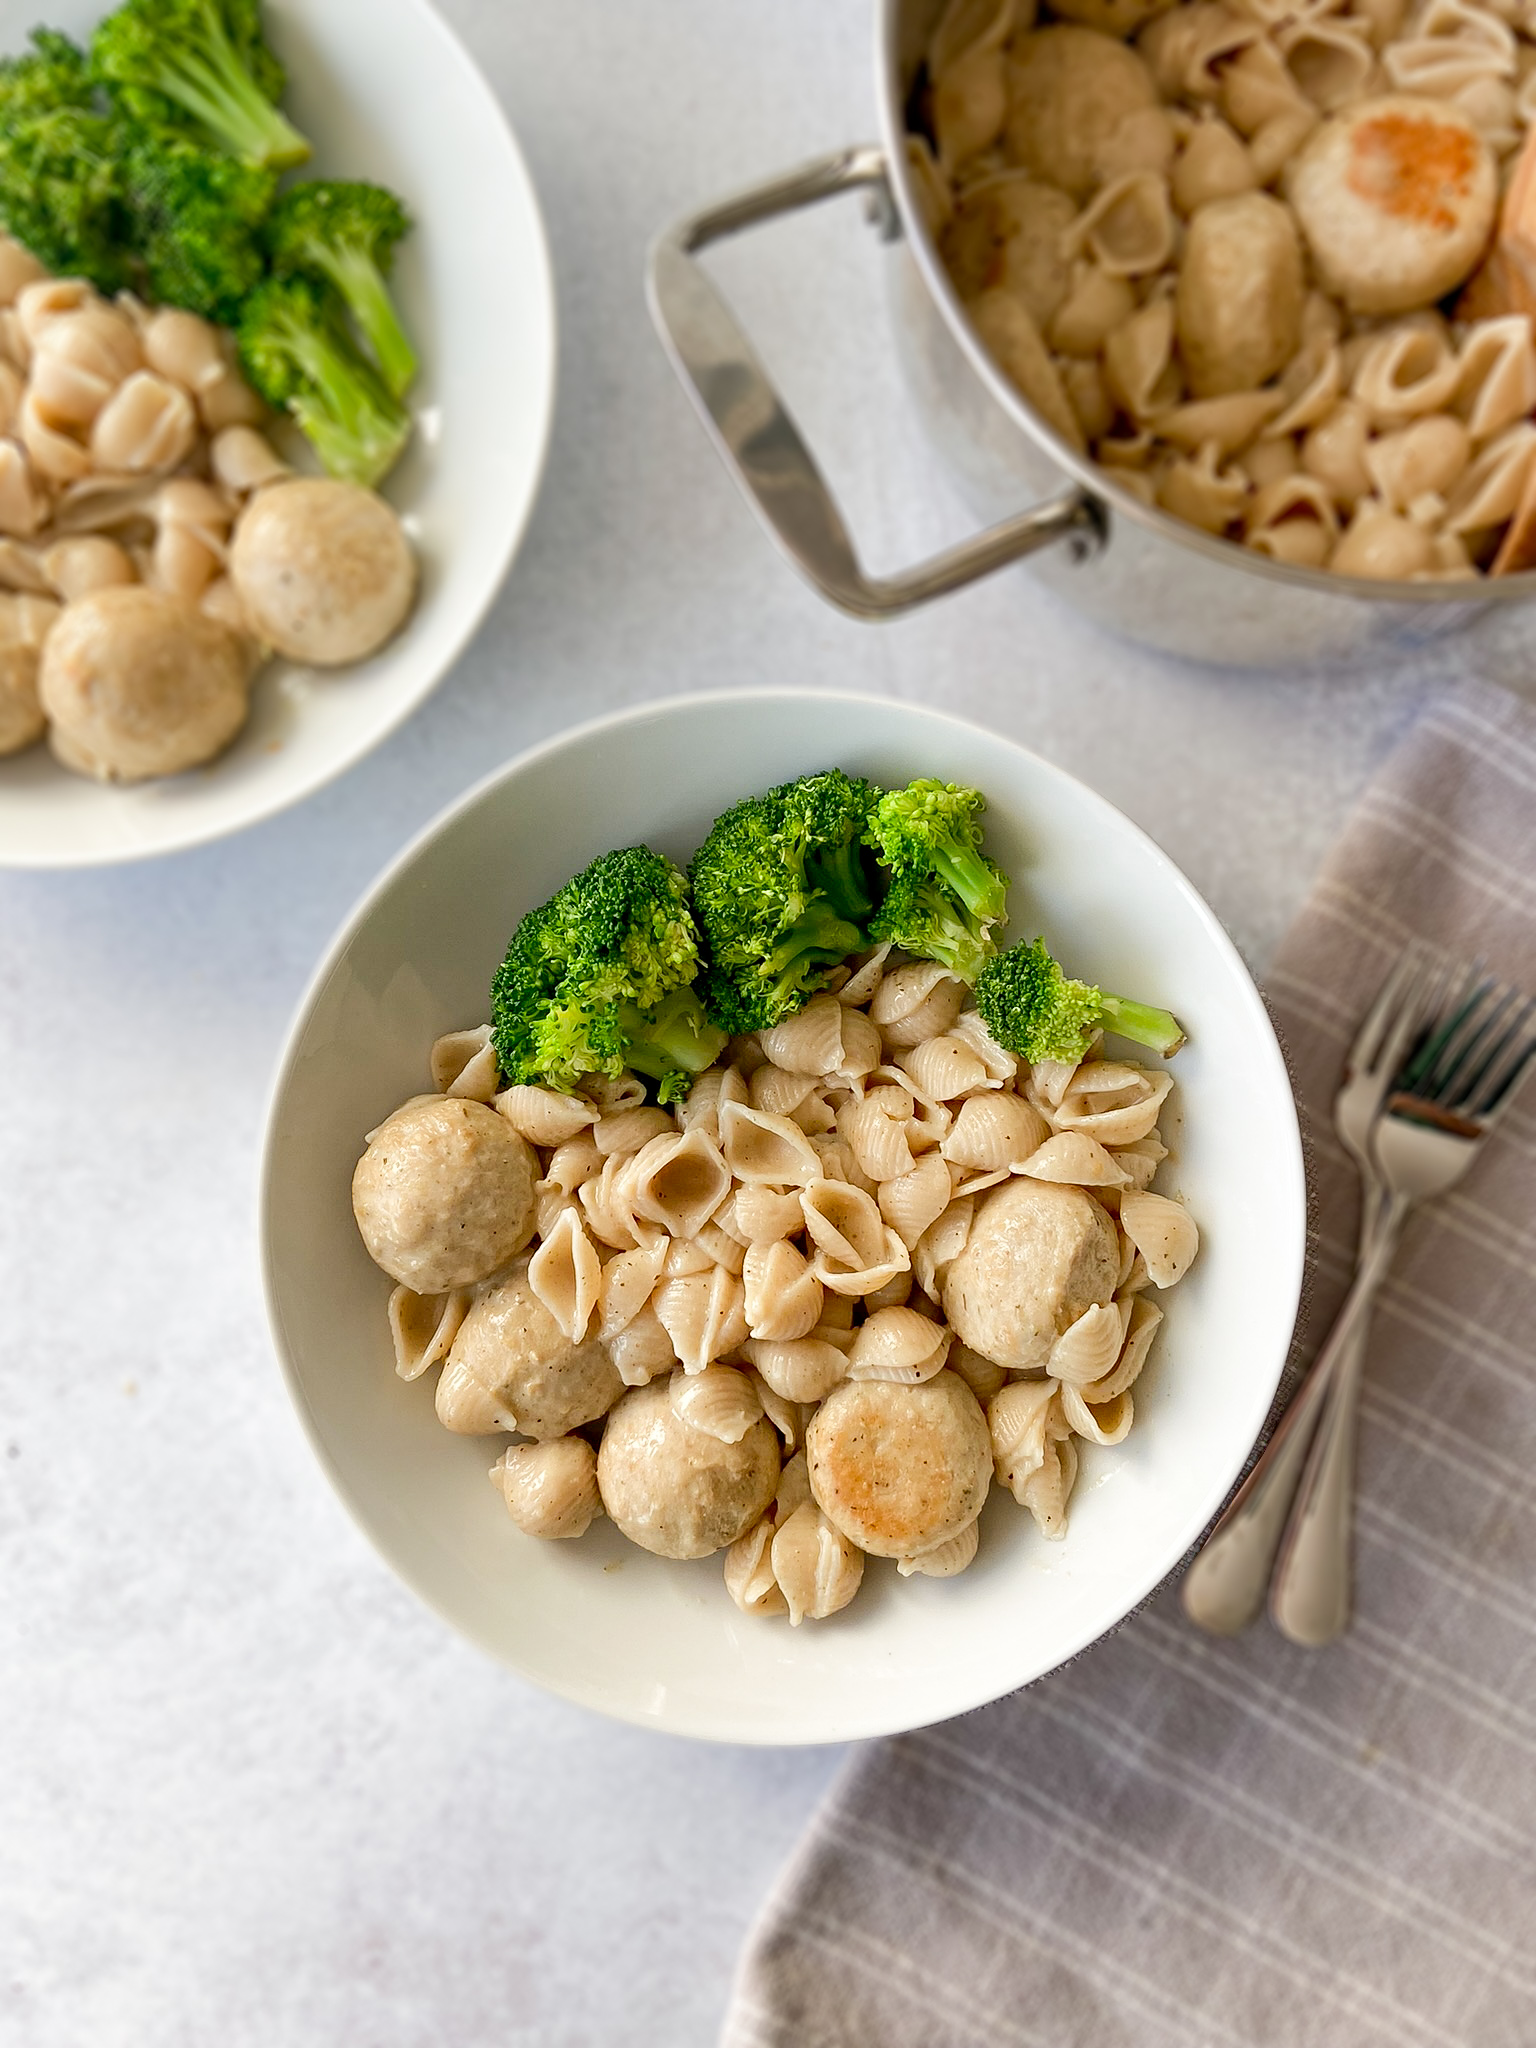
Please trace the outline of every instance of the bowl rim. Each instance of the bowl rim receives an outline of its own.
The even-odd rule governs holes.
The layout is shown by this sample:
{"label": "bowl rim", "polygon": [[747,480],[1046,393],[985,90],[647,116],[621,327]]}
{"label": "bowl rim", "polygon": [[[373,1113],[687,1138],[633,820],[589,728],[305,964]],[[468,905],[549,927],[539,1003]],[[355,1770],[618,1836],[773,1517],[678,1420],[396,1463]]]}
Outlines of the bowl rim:
{"label": "bowl rim", "polygon": [[1050,1664],[1022,1681],[988,1681],[948,1706],[939,1721],[973,1711],[1049,1675],[1125,1624],[1178,1569],[1233,1491],[1261,1434],[1284,1375],[1304,1282],[1308,1207],[1305,1156],[1291,1074],[1270,1013],[1251,971],[1222,923],[1183,872],[1155,840],[1107,798],[1037,751],[966,717],[870,692],[781,687],[678,693],[596,716],[535,743],[489,771],[417,831],[354,902],[310,976],[291,1018],[264,1108],[256,1199],[261,1284],[268,1334],[291,1402],[319,1466],[349,1518],[380,1562],[453,1632],[524,1683],[605,1717],[656,1732],[741,1746],[795,1747],[884,1737],[939,1723],[883,1710],[877,1696],[868,1713],[816,1731],[758,1732],[681,1706],[664,1721],[606,1697],[594,1686],[560,1682],[502,1656],[447,1608],[412,1565],[393,1554],[343,1479],[306,1399],[299,1367],[285,1340],[270,1220],[275,1195],[278,1119],[314,1011],[331,977],[381,901],[427,848],[503,784],[600,734],[711,705],[840,703],[875,711],[906,710],[1013,750],[1118,822],[1184,897],[1222,958],[1254,1031],[1255,1048],[1288,1111],[1275,1178],[1288,1184],[1283,1206],[1287,1238],[1276,1237],[1271,1275],[1288,1313],[1271,1368],[1255,1376],[1247,1423],[1198,1514],[1187,1517],[1177,1547],[1159,1550],[1152,1569],[1131,1571],[1122,1611],[1113,1622],[1070,1632]]}
{"label": "bowl rim", "polygon": [[[342,749],[296,787],[235,817],[201,821],[193,828],[149,846],[128,845],[47,853],[37,856],[0,852],[0,872],[81,872],[160,860],[220,842],[279,817],[334,783],[386,743],[433,696],[454,669],[500,595],[525,538],[540,497],[551,450],[558,395],[558,309],[548,233],[534,180],[505,106],[461,37],[432,0],[401,0],[438,39],[448,63],[456,67],[467,93],[477,98],[508,159],[510,183],[523,204],[531,235],[526,281],[532,318],[529,331],[538,359],[536,379],[528,388],[537,394],[535,445],[522,488],[522,501],[508,525],[504,543],[478,602],[466,609],[456,629],[416,692],[391,711],[363,742]],[[220,757],[205,766],[217,771]]]}

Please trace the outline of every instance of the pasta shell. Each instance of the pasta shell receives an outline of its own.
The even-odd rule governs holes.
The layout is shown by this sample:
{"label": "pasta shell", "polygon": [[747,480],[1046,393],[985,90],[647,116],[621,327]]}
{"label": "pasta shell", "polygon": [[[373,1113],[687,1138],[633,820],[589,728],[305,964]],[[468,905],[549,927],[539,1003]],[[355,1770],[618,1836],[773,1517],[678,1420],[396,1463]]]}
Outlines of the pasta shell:
{"label": "pasta shell", "polygon": [[1301,95],[1324,112],[1333,111],[1364,93],[1376,64],[1365,24],[1346,18],[1312,18],[1294,22],[1280,29],[1275,39]]}
{"label": "pasta shell", "polygon": [[625,1072],[617,1076],[595,1073],[583,1076],[579,1091],[594,1104],[602,1115],[616,1114],[624,1110],[645,1106],[646,1086],[636,1075]]}
{"label": "pasta shell", "polygon": [[1015,1491],[1016,1497],[1031,1513],[1042,1535],[1049,1540],[1060,1540],[1067,1531],[1067,1505],[1078,1471],[1079,1460],[1075,1442],[1069,1437],[1048,1443],[1042,1464]]}
{"label": "pasta shell", "polygon": [[926,1230],[913,1248],[911,1256],[913,1274],[924,1293],[936,1298],[948,1267],[964,1248],[969,1235],[974,1215],[974,1198],[962,1197],[950,1202],[935,1222]]}
{"label": "pasta shell", "polygon": [[923,1040],[948,1031],[958,1018],[967,993],[964,985],[934,962],[915,961],[906,963],[886,975],[871,1001],[869,1014],[887,1046],[897,1048],[915,1045]]}
{"label": "pasta shell", "polygon": [[1031,1096],[1046,1112],[1053,1114],[1060,1105],[1078,1070],[1078,1064],[1055,1060],[1042,1060],[1034,1063],[1029,1072],[1029,1084]]}
{"label": "pasta shell", "polygon": [[1060,1132],[1049,1139],[1014,1170],[1025,1177],[1085,1187],[1104,1188],[1127,1185],[1130,1177],[1103,1145],[1082,1130]]}
{"label": "pasta shell", "polygon": [[853,971],[848,980],[836,991],[838,1000],[848,1006],[864,1007],[870,1003],[884,976],[886,961],[891,949],[887,942],[879,947]]}
{"label": "pasta shell", "polygon": [[1131,1185],[1143,1189],[1149,1186],[1160,1164],[1168,1155],[1167,1149],[1161,1142],[1155,1130],[1132,1145],[1114,1148],[1113,1155],[1117,1163],[1130,1176]]}
{"label": "pasta shell", "polygon": [[607,1157],[638,1152],[655,1138],[674,1135],[676,1126],[669,1112],[658,1107],[633,1106],[602,1114],[593,1128],[593,1139],[600,1153]]}
{"label": "pasta shell", "polygon": [[495,1107],[526,1140],[541,1147],[558,1147],[595,1123],[598,1112],[580,1097],[562,1094],[546,1088],[519,1084],[503,1090],[493,1098]]}
{"label": "pasta shell", "polygon": [[792,1114],[792,1119],[808,1136],[815,1137],[836,1131],[837,1112],[829,1098],[829,1091],[823,1087],[814,1087]]}
{"label": "pasta shell", "polygon": [[748,1098],[748,1083],[736,1068],[716,1066],[699,1075],[685,1100],[676,1106],[674,1112],[681,1129],[702,1128],[714,1142],[719,1143],[719,1109],[725,1101],[747,1102]]}
{"label": "pasta shell", "polygon": [[764,1185],[749,1185],[737,1189],[730,1204],[732,1225],[752,1245],[770,1243],[797,1233],[803,1228],[804,1220],[798,1193],[781,1191]]}
{"label": "pasta shell", "polygon": [[878,1263],[883,1254],[885,1230],[876,1202],[867,1194],[843,1181],[822,1178],[811,1183],[801,1194],[802,1212],[810,1238],[828,1258],[849,1269],[861,1269]]}
{"label": "pasta shell", "polygon": [[1536,354],[1529,315],[1520,313],[1476,323],[1469,331],[1460,349],[1454,406],[1474,441],[1480,443],[1536,410]]}
{"label": "pasta shell", "polygon": [[746,1248],[713,1221],[699,1227],[694,1241],[713,1263],[736,1275],[740,1275],[744,1269]]}
{"label": "pasta shell", "polygon": [[660,1373],[671,1371],[680,1362],[671,1338],[648,1301],[633,1315],[606,1345],[622,1382],[627,1386],[643,1386]]}
{"label": "pasta shell", "polygon": [[829,1291],[855,1297],[876,1295],[895,1278],[911,1269],[911,1256],[894,1230],[884,1227],[883,1231],[884,1249],[882,1256],[869,1264],[857,1267],[848,1267],[825,1249],[818,1249],[812,1263],[812,1271]]}
{"label": "pasta shell", "polygon": [[572,1344],[584,1343],[591,1320],[597,1308],[602,1284],[602,1266],[575,1209],[565,1209],[553,1230],[533,1254],[528,1267],[529,1286]]}
{"label": "pasta shell", "polygon": [[1106,1376],[1119,1357],[1130,1313],[1130,1306],[1113,1303],[1091,1306],[1054,1341],[1047,1367],[1050,1376],[1061,1382],[1081,1386]]}
{"label": "pasta shell", "polygon": [[964,1380],[983,1406],[1008,1383],[1007,1370],[957,1341],[951,1344],[947,1361],[948,1367]]}
{"label": "pasta shell", "polygon": [[797,1452],[804,1441],[807,1426],[815,1404],[804,1404],[783,1396],[764,1380],[760,1373],[754,1373],[753,1377],[763,1406],[765,1416],[779,1434],[787,1452]]}
{"label": "pasta shell", "polygon": [[798,1626],[803,1619],[823,1619],[847,1606],[859,1589],[864,1569],[864,1555],[835,1528],[812,1501],[796,1509],[776,1532],[770,1549],[774,1577],[788,1604],[791,1626]]}
{"label": "pasta shell", "polygon": [[818,1156],[823,1177],[854,1188],[872,1199],[877,1195],[878,1185],[860,1166],[851,1149],[841,1137],[834,1133],[816,1135],[812,1141]]}
{"label": "pasta shell", "polygon": [[724,1577],[727,1590],[737,1607],[745,1614],[772,1615],[787,1612],[787,1604],[773,1576],[771,1547],[775,1531],[775,1522],[765,1517],[727,1548],[724,1561]]}
{"label": "pasta shell", "polygon": [[488,1093],[475,1093],[469,1098],[489,1102],[494,1094],[496,1073],[494,1049],[490,1047],[491,1026],[484,1025],[472,1029],[454,1032],[439,1037],[431,1047],[430,1063],[433,1085],[439,1092],[463,1096],[467,1091],[457,1085],[469,1069],[477,1068],[476,1079],[484,1067],[483,1055],[490,1052],[492,1086]]}
{"label": "pasta shell", "polygon": [[1472,444],[1468,429],[1460,420],[1449,414],[1432,414],[1420,418],[1403,428],[1374,438],[1365,449],[1364,461],[1377,495],[1394,511],[1406,511],[1430,491],[1444,498],[1463,474],[1471,460]]}
{"label": "pasta shell", "polygon": [[388,1317],[398,1376],[409,1382],[444,1360],[473,1299],[469,1290],[457,1290],[445,1295],[421,1296],[401,1285],[392,1290],[388,1305]]}
{"label": "pasta shell", "polygon": [[1525,420],[1509,426],[1479,452],[1450,493],[1445,519],[1446,530],[1452,534],[1473,533],[1505,523],[1519,507],[1536,457],[1536,426]]}
{"label": "pasta shell", "polygon": [[914,1160],[906,1129],[912,1113],[912,1098],[893,1088],[877,1088],[861,1099],[850,1100],[838,1113],[837,1128],[861,1170],[875,1183],[892,1181],[912,1172]]}
{"label": "pasta shell", "polygon": [[1002,1388],[987,1405],[987,1417],[997,1478],[1020,1499],[1020,1486],[1043,1465],[1050,1437],[1067,1433],[1056,1383],[1049,1379],[1014,1380]]}
{"label": "pasta shell", "polygon": [[675,1375],[671,1383],[670,1404],[674,1414],[690,1426],[727,1443],[737,1443],[764,1414],[762,1403],[751,1375],[728,1366],[712,1364],[699,1373]]}
{"label": "pasta shell", "polygon": [[1095,1405],[1087,1402],[1078,1388],[1064,1384],[1060,1389],[1062,1413],[1073,1431],[1101,1447],[1121,1443],[1131,1428],[1134,1417],[1134,1405],[1132,1392],[1125,1390]]}
{"label": "pasta shell", "polygon": [[880,1033],[863,1011],[846,1007],[843,1024],[843,1057],[837,1070],[838,1076],[856,1079],[866,1076],[879,1064],[883,1049]]}
{"label": "pasta shell", "polygon": [[1375,425],[1394,426],[1424,414],[1442,411],[1452,403],[1462,372],[1441,325],[1399,325],[1383,334],[1364,350],[1352,383],[1352,395],[1365,406]]}
{"label": "pasta shell", "polygon": [[981,1060],[990,1080],[1001,1085],[1012,1081],[1018,1072],[1020,1062],[1016,1056],[998,1044],[978,1011],[969,1009],[962,1012],[951,1027],[951,1034],[973,1050]]}
{"label": "pasta shell", "polygon": [[1119,1282],[1116,1291],[1118,1297],[1130,1296],[1150,1285],[1151,1281],[1143,1255],[1133,1247],[1134,1256],[1125,1278]]}
{"label": "pasta shell", "polygon": [[749,1084],[749,1098],[753,1107],[772,1115],[792,1117],[816,1087],[816,1076],[790,1071],[768,1062],[754,1073]]}
{"label": "pasta shell", "polygon": [[1080,1065],[1062,1096],[1051,1120],[1057,1130],[1082,1130],[1105,1145],[1130,1144],[1145,1136],[1154,1126],[1162,1104],[1174,1085],[1168,1073],[1154,1073],[1128,1063],[1093,1060]]}
{"label": "pasta shell", "polygon": [[932,87],[932,116],[940,166],[949,173],[997,140],[1007,119],[1009,99],[1006,60],[1001,48],[973,48],[957,61]]}
{"label": "pasta shell", "polygon": [[954,1165],[986,1171],[1022,1165],[1050,1136],[1050,1127],[1039,1111],[1016,1094],[974,1094],[961,1103],[956,1121],[939,1146],[944,1159]]}
{"label": "pasta shell", "polygon": [[[877,1198],[881,1214],[910,1250],[951,1203],[952,1186],[947,1162],[940,1152],[929,1152],[907,1174],[881,1183]],[[1004,1098],[989,1097],[975,1099],[1000,1100]]]}
{"label": "pasta shell", "polygon": [[1214,444],[1218,458],[1225,460],[1243,448],[1272,420],[1285,401],[1278,391],[1233,392],[1180,405],[1157,419],[1157,436],[1190,454],[1208,443]]}
{"label": "pasta shell", "polygon": [[720,1110],[721,1147],[726,1163],[734,1177],[742,1182],[805,1186],[821,1177],[821,1163],[807,1136],[786,1117],[768,1115],[745,1104],[723,1103]]}
{"label": "pasta shell", "polygon": [[780,1342],[749,1338],[741,1349],[768,1387],[785,1399],[798,1403],[819,1401],[846,1377],[847,1361],[843,1353],[830,1343],[814,1338]]}
{"label": "pasta shell", "polygon": [[759,1033],[759,1044],[770,1062],[789,1072],[818,1077],[836,1072],[842,1064],[845,1009],[835,995],[824,993],[814,996],[797,1014]]}
{"label": "pasta shell", "polygon": [[773,1507],[774,1520],[780,1526],[801,1506],[812,1499],[807,1458],[804,1450],[797,1450],[782,1469]]}
{"label": "pasta shell", "polygon": [[704,1249],[694,1241],[681,1239],[664,1239],[665,1251],[662,1277],[675,1278],[708,1273],[715,1263]]}
{"label": "pasta shell", "polygon": [[957,1198],[974,1196],[987,1191],[1000,1184],[1009,1177],[1009,1169],[1001,1168],[984,1173],[978,1172],[970,1173],[957,1169],[961,1174],[955,1185],[955,1194]]}
{"label": "pasta shell", "polygon": [[973,1089],[993,1087],[979,1053],[960,1039],[946,1033],[924,1041],[906,1050],[899,1064],[912,1078],[919,1092],[938,1101],[952,1101]]}
{"label": "pasta shell", "polygon": [[713,1216],[730,1190],[731,1175],[722,1156],[705,1131],[697,1128],[647,1146],[638,1160],[632,1195],[634,1214],[666,1229],[674,1237],[693,1238]]}
{"label": "pasta shell", "polygon": [[858,1330],[847,1364],[848,1379],[889,1381],[901,1384],[917,1384],[934,1376],[944,1365],[950,1342],[950,1331],[904,1305],[881,1308],[869,1316]]}
{"label": "pasta shell", "polygon": [[1143,1254],[1152,1283],[1160,1287],[1173,1286],[1184,1276],[1198,1252],[1199,1236],[1193,1219],[1181,1204],[1159,1194],[1140,1190],[1129,1192],[1121,1199],[1120,1226]]}
{"label": "pasta shell", "polygon": [[559,1188],[545,1179],[535,1183],[534,1203],[535,1235],[542,1239],[552,1232],[564,1212],[575,1205],[574,1198],[561,1192]]}
{"label": "pasta shell", "polygon": [[945,75],[966,55],[977,49],[995,49],[1005,43],[1012,32],[1017,0],[950,0],[938,21],[929,45],[928,58],[931,75],[936,79]]}
{"label": "pasta shell", "polygon": [[897,1570],[901,1576],[919,1575],[935,1578],[948,1578],[966,1570],[976,1557],[979,1546],[979,1515],[962,1530],[921,1556],[898,1560]]}
{"label": "pasta shell", "polygon": [[866,1314],[872,1314],[883,1308],[906,1306],[913,1291],[912,1275],[909,1270],[898,1273],[882,1286],[862,1298]]}
{"label": "pasta shell", "polygon": [[609,1344],[629,1324],[650,1299],[661,1277],[667,1251],[665,1242],[623,1253],[609,1261],[603,1271],[600,1298],[599,1337]]}
{"label": "pasta shell", "polygon": [[778,1342],[807,1337],[821,1318],[824,1291],[801,1252],[785,1238],[766,1244],[752,1246],[746,1253],[743,1266],[745,1314],[752,1337]]}
{"label": "pasta shell", "polygon": [[633,1161],[627,1155],[616,1155],[606,1160],[599,1175],[582,1183],[577,1192],[588,1228],[600,1241],[616,1249],[623,1250],[654,1242],[662,1234],[659,1227],[635,1218],[632,1205],[630,1176],[627,1171]]}
{"label": "pasta shell", "polygon": [[740,1347],[748,1338],[742,1281],[717,1266],[708,1273],[663,1280],[652,1301],[656,1313],[687,1373],[701,1373],[709,1363]]}
{"label": "pasta shell", "polygon": [[1106,274],[1130,277],[1147,277],[1161,270],[1172,257],[1174,226],[1167,179],[1151,169],[1138,169],[1111,180],[1102,187],[1075,224],[1069,243],[1070,254],[1086,253]]}
{"label": "pasta shell", "polygon": [[1084,1402],[1092,1406],[1111,1401],[1128,1389],[1140,1375],[1157,1330],[1163,1319],[1163,1312],[1155,1303],[1139,1295],[1126,1302],[1129,1315],[1126,1337],[1114,1368],[1097,1381],[1077,1388]]}
{"label": "pasta shell", "polygon": [[547,1540],[579,1538],[603,1511],[597,1480],[597,1459],[592,1446],[580,1436],[568,1436],[543,1442],[511,1445],[488,1474],[503,1498],[514,1523],[527,1534]]}
{"label": "pasta shell", "polygon": [[1258,182],[1249,153],[1232,128],[1214,115],[1195,126],[1171,171],[1171,194],[1178,211],[1187,218],[1203,205],[1256,188]]}

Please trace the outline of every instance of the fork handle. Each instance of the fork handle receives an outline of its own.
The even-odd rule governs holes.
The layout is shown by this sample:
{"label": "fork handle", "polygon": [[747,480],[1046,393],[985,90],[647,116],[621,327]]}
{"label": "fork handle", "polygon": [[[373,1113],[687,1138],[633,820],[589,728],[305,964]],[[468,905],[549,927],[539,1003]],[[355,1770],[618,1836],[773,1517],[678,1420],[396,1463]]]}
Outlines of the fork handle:
{"label": "fork handle", "polygon": [[1383,1212],[1374,1242],[1351,1295],[1362,1297],[1347,1350],[1333,1373],[1282,1543],[1270,1591],[1270,1615],[1277,1629],[1296,1643],[1317,1648],[1337,1639],[1348,1627],[1352,1603],[1352,1544],[1356,1424],[1370,1305],[1395,1251],[1411,1204],[1395,1196]]}
{"label": "fork handle", "polygon": [[1262,1455],[1185,1575],[1180,1592],[1187,1617],[1211,1633],[1232,1634],[1247,1626],[1262,1610],[1289,1511],[1301,1481],[1307,1455],[1336,1371],[1346,1358],[1355,1332],[1384,1271],[1397,1235],[1384,1245],[1385,1219],[1328,1337],[1276,1427]]}

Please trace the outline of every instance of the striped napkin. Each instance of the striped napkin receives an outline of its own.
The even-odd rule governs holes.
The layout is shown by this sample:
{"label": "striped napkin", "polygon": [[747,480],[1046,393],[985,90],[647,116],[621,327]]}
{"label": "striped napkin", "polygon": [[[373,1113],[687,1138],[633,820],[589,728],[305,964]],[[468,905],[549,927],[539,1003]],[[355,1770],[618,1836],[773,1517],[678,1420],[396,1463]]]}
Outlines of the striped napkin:
{"label": "striped napkin", "polygon": [[[988,1709],[857,1754],[770,1901],[745,1959],[725,2032],[726,2048],[1298,2048],[1529,2048],[1536,2044],[1536,1086],[1527,1086],[1461,1190],[1412,1222],[1375,1323],[1363,1408],[1355,1627],[1324,1652],[1294,1647],[1263,1624],[1230,1641],[1205,1637],[1184,1620],[1173,1585],[1074,1664]],[[1269,995],[1293,1064],[1314,1174],[1312,1341],[1327,1329],[1353,1261],[1358,1184],[1331,1131],[1330,1103],[1356,1023],[1405,939],[1419,933],[1536,991],[1536,710],[1494,690],[1469,686],[1432,709],[1371,785],[1274,964]]]}

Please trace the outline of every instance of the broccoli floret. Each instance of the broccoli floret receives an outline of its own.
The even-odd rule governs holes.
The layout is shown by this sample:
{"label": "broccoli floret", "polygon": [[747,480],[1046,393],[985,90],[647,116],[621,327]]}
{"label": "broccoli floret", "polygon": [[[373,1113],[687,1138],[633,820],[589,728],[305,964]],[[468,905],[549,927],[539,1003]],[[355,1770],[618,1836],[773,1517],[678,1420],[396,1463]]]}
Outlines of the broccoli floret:
{"label": "broccoli floret", "polygon": [[1186,1042],[1182,1028],[1169,1012],[1107,993],[1066,976],[1041,939],[1003,951],[984,968],[975,985],[976,1006],[997,1042],[1032,1062],[1048,1059],[1076,1062],[1086,1054],[1092,1032],[1100,1027],[1168,1057]]}
{"label": "broccoli floret", "polygon": [[284,84],[283,72],[262,38],[259,11],[253,0],[129,0],[96,26],[91,45],[91,70],[134,118],[152,127],[173,126],[188,118],[222,149],[257,166],[283,169],[306,161],[311,147],[275,106]]}
{"label": "broccoli floret", "polygon": [[690,865],[696,912],[711,954],[704,995],[710,1016],[734,1033],[764,1028],[797,1011],[826,981],[830,969],[866,944],[864,925],[873,906],[861,846],[877,793],[871,785],[834,769],[786,784],[736,804],[718,818]]}
{"label": "broccoli floret", "polygon": [[991,930],[1006,919],[1007,876],[982,854],[979,816],[986,804],[981,792],[922,778],[882,796],[873,813],[867,842],[891,873],[887,893],[869,928],[871,940],[891,943],[916,956],[938,960],[956,977],[971,983],[996,951]]}
{"label": "broccoli floret", "polygon": [[411,221],[401,201],[386,189],[366,182],[316,181],[295,185],[280,201],[267,228],[273,267],[280,274],[309,274],[328,281],[342,297],[390,392],[401,398],[413,382],[418,364],[392,301],[386,281],[397,242],[410,231]]}
{"label": "broccoli floret", "polygon": [[683,875],[670,861],[642,846],[605,854],[520,922],[491,988],[493,1039],[501,1069],[510,1082],[540,1082],[569,1091],[585,1074],[619,1075],[626,1067],[658,1083],[658,1097],[664,1104],[688,1093],[694,1076],[712,1064],[725,1044],[725,1034],[708,1023],[693,985],[699,969],[699,945]]}
{"label": "broccoli floret", "polygon": [[126,224],[119,171],[122,141],[116,117],[98,112],[83,52],[61,34],[39,29],[33,33],[33,51],[0,63],[0,219],[8,231],[54,273],[86,278],[105,293],[112,294],[129,282]]}
{"label": "broccoli floret", "polygon": [[410,418],[352,346],[331,295],[304,279],[269,279],[244,303],[238,331],[241,358],[251,384],[271,406],[288,409],[310,440],[330,474],[371,487],[379,482],[392,466],[410,433]]}
{"label": "broccoli floret", "polygon": [[274,200],[278,174],[208,150],[178,134],[140,131],[133,134],[123,162],[122,177],[134,247],[142,263],[150,296],[157,303],[183,307],[219,324],[231,324],[265,273],[265,257],[259,232]]}

